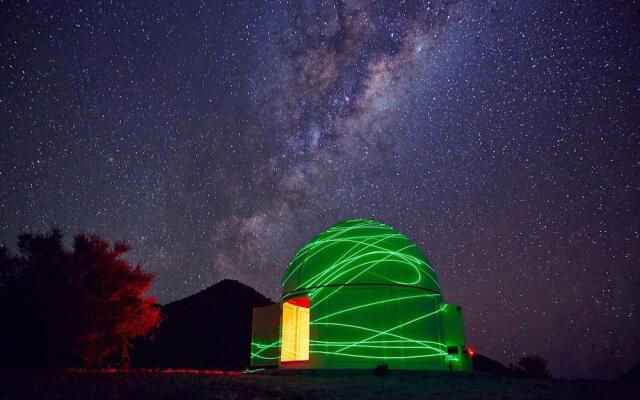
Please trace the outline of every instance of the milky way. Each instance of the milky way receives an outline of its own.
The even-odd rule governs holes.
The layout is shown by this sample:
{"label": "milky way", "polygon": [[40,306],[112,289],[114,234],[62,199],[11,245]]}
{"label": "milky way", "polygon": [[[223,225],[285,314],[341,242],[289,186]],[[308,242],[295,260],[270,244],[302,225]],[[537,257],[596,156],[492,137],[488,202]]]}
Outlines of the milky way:
{"label": "milky way", "polygon": [[365,218],[382,220],[418,242],[437,269],[446,300],[464,308],[468,342],[483,353],[509,364],[528,351],[550,358],[553,373],[563,377],[612,377],[640,359],[640,136],[638,9],[637,2],[393,2],[170,2],[140,1],[127,5],[44,2],[8,2],[0,12],[0,239],[12,247],[18,232],[58,225],[69,235],[81,230],[129,240],[135,248],[132,258],[157,275],[153,292],[162,303],[177,300],[225,278],[239,279],[274,299],[279,296],[281,275],[296,250],[315,235],[342,219]]}

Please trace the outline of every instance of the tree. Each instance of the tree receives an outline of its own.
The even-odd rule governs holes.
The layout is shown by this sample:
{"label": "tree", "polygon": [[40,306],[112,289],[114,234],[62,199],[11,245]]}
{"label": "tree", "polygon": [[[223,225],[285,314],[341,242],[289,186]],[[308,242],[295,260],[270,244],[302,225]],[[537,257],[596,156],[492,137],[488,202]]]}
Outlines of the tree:
{"label": "tree", "polygon": [[126,364],[130,340],[146,335],[160,323],[160,312],[152,297],[144,297],[154,278],[139,265],[134,266],[123,257],[131,248],[124,242],[110,243],[96,235],[75,235],[71,251],[64,247],[62,233],[56,228],[44,234],[29,233],[20,235],[17,242],[18,254],[14,256],[5,249],[0,251],[0,313],[3,319],[3,327],[0,331],[0,368],[22,370],[103,365],[107,359],[115,354]]}
{"label": "tree", "polygon": [[548,360],[536,354],[527,354],[519,359],[519,363],[515,366],[511,365],[510,367],[514,373],[521,376],[542,379],[548,379],[552,377],[548,368]]}

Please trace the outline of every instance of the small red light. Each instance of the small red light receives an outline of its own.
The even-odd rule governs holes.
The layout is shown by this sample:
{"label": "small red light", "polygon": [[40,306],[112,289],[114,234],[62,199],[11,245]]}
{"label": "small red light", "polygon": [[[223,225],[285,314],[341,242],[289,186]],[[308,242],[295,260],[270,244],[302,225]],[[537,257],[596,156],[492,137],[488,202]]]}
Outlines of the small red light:
{"label": "small red light", "polygon": [[465,348],[465,352],[471,357],[473,357],[476,353],[476,352],[472,347],[466,346]]}

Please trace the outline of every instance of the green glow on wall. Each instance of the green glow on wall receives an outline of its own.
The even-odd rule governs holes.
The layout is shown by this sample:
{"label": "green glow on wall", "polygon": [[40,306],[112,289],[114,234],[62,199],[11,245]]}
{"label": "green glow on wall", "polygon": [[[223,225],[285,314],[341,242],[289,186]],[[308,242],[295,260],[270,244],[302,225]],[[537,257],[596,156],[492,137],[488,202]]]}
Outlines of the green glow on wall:
{"label": "green glow on wall", "polygon": [[[371,220],[349,220],[336,225],[319,235],[301,249],[290,262],[282,281],[283,290],[282,301],[298,297],[308,297],[310,301],[310,320],[309,361],[292,365],[281,363],[281,367],[310,368],[371,368],[383,363],[398,369],[432,369],[466,371],[471,369],[470,359],[463,353],[464,341],[461,309],[457,306],[443,303],[436,273],[423,253],[412,241],[389,226]],[[272,341],[252,341],[252,365],[258,366],[276,362],[279,358],[280,339],[276,332]]]}

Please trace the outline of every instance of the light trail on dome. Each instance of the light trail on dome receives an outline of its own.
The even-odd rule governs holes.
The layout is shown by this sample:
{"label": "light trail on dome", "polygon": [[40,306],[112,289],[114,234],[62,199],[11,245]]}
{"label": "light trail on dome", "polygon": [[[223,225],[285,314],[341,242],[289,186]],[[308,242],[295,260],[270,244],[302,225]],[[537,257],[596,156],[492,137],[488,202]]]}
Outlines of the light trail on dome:
{"label": "light trail on dome", "polygon": [[386,303],[394,301],[400,301],[406,299],[437,296],[437,294],[420,294],[422,295],[417,295],[397,298],[393,299],[388,299],[376,302],[369,303],[341,310],[334,313],[323,316],[314,320],[317,322],[327,318],[333,317],[333,316],[358,309],[369,307],[375,305]]}
{"label": "light trail on dome", "polygon": [[[359,269],[368,263],[357,263],[361,258],[375,256],[379,254],[385,254],[388,261],[412,267],[419,276],[428,276],[439,289],[439,284],[435,278],[435,272],[427,261],[409,253],[411,249],[418,254],[420,253],[416,246],[403,235],[395,231],[388,226],[367,221],[363,221],[359,224],[347,227],[333,227],[317,237],[311,242],[303,247],[292,261],[281,285],[285,286],[289,280],[305,263],[308,259],[323,255],[318,253],[331,253],[336,245],[345,244],[352,244],[351,248],[346,251],[336,260],[315,275],[308,278],[292,290],[308,287],[334,284],[342,276]],[[360,228],[385,230],[389,233],[374,235],[350,236],[346,238],[336,238],[340,236],[345,236],[350,232]],[[391,250],[389,244],[394,245],[390,239],[406,240],[406,247]],[[370,267],[353,276],[349,283],[368,271]],[[417,281],[411,282],[391,281],[393,283],[410,285],[419,283]],[[371,268],[384,260],[376,257]],[[378,276],[389,275],[386,270]],[[318,247],[314,252],[310,252],[310,248]],[[345,268],[351,263],[355,264],[350,268]],[[387,247],[378,244],[387,242]],[[430,271],[423,270],[425,265]],[[377,250],[365,252],[371,248]],[[326,274],[330,275],[323,279]]]}

